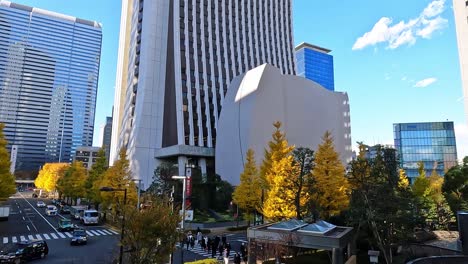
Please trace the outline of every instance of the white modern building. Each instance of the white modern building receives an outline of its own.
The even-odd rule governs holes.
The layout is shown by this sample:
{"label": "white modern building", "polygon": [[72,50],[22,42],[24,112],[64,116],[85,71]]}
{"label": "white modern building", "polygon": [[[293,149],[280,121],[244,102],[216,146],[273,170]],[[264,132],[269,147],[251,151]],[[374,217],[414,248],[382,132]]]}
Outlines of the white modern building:
{"label": "white modern building", "polygon": [[335,148],[345,166],[352,158],[350,112],[348,97],[347,93],[330,91],[313,81],[295,75],[283,75],[279,69],[268,64],[264,64],[237,77],[233,80],[224,100],[223,108],[218,123],[218,132],[216,150],[216,172],[233,185],[238,185],[240,175],[243,169],[246,153],[249,148],[254,149],[256,162],[260,165],[263,158],[264,152],[274,130],[273,124],[276,120],[282,122],[282,129],[286,134],[289,144],[297,146],[308,147],[314,150],[322,143],[322,137],[327,130],[331,132],[334,139]]}
{"label": "white modern building", "polygon": [[455,20],[456,28],[457,39],[459,54],[460,66],[462,83],[464,100],[466,119],[468,123],[468,18],[468,0],[453,0],[454,20]]}
{"label": "white modern building", "polygon": [[208,168],[214,168],[214,148],[216,144],[218,120],[228,87],[233,78],[265,63],[278,67],[283,74],[295,74],[292,23],[292,0],[199,0],[195,1],[183,0],[164,1],[160,0],[129,0],[122,2],[121,25],[113,118],[113,125],[110,164],[114,162],[120,149],[126,147],[134,178],[142,180],[143,188],[147,188],[152,180],[153,172],[161,160],[170,160],[178,164],[180,175],[184,175],[184,168],[187,163],[198,165],[204,175]]}

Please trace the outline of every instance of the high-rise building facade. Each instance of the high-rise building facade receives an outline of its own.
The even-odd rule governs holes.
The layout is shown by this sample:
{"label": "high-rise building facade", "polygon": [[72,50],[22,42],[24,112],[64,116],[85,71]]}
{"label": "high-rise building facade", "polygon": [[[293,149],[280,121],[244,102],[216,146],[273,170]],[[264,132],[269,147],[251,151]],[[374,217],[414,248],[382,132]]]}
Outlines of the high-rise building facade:
{"label": "high-rise building facade", "polygon": [[9,148],[17,145],[16,172],[34,173],[46,162],[71,162],[77,146],[92,146],[102,32],[99,23],[0,0],[0,122],[6,124],[5,133]]}
{"label": "high-rise building facade", "polygon": [[331,50],[307,43],[304,42],[295,47],[295,53],[297,69],[297,75],[304,77],[308,79],[316,82],[325,88],[331,91],[334,91],[334,75],[333,56],[329,54]]}
{"label": "high-rise building facade", "polygon": [[251,0],[190,0],[156,1],[131,0],[122,2],[121,25],[115,99],[113,130],[110,163],[116,158],[119,149],[126,147],[134,177],[142,180],[145,189],[151,181],[154,170],[160,160],[170,159],[179,165],[179,173],[184,173],[185,164],[190,163],[200,166],[203,175],[208,167],[213,166],[217,122],[228,86],[234,77],[264,63],[268,63],[279,68],[283,74],[295,74],[292,23],[292,0],[273,0],[269,1]]}
{"label": "high-rise building facade", "polygon": [[457,164],[457,156],[455,135],[453,122],[428,122],[426,123],[399,123],[393,125],[394,131],[394,139],[395,147],[398,152],[401,166],[406,172],[409,179],[413,183],[415,178],[419,176],[418,167],[418,162],[423,162],[427,176],[431,175],[432,171],[436,170],[439,175],[444,175],[445,171]]}
{"label": "high-rise building facade", "polygon": [[461,74],[462,86],[464,99],[465,111],[465,116],[468,123],[468,18],[468,0],[453,0],[454,19],[456,27],[457,41],[458,45],[459,57]]}
{"label": "high-rise building facade", "polygon": [[104,125],[102,137],[102,148],[104,148],[107,162],[109,162],[109,158],[111,142],[112,130],[112,117],[106,117],[106,124]]}
{"label": "high-rise building facade", "polygon": [[98,157],[98,153],[100,149],[100,147],[77,147],[76,150],[74,157],[74,160],[82,162],[84,167],[86,167],[88,171],[92,168],[93,164],[97,162]]}

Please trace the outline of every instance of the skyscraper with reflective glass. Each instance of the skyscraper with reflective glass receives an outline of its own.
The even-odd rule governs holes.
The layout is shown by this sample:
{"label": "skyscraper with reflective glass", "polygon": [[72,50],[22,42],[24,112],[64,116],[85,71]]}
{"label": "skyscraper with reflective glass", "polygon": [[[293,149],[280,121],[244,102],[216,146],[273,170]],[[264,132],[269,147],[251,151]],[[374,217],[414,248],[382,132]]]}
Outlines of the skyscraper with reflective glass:
{"label": "skyscraper with reflective glass", "polygon": [[435,168],[439,175],[444,175],[445,171],[457,164],[457,156],[455,135],[453,122],[429,122],[425,123],[402,123],[394,124],[394,143],[399,155],[401,167],[405,170],[412,184],[415,178],[419,175],[418,170],[418,162],[422,161],[426,170],[426,175],[429,176]]}
{"label": "skyscraper with reflective glass", "polygon": [[295,48],[295,53],[297,69],[297,75],[304,77],[308,79],[316,82],[325,88],[331,91],[334,91],[334,77],[333,56],[329,54],[331,50],[307,43],[303,42]]}
{"label": "skyscraper with reflective glass", "polygon": [[34,173],[46,162],[67,162],[72,160],[77,146],[92,146],[102,33],[99,23],[0,0],[0,122],[6,124],[5,133],[9,148],[15,144],[18,148],[15,172]]}

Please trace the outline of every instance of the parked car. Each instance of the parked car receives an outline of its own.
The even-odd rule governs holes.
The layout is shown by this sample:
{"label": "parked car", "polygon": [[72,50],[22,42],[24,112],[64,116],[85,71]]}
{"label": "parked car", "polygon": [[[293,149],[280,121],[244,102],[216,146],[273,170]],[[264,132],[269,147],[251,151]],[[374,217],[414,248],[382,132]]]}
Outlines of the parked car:
{"label": "parked car", "polygon": [[70,243],[70,245],[74,245],[87,244],[87,235],[85,230],[83,229],[75,229],[73,232],[72,237]]}
{"label": "parked car", "polygon": [[58,231],[62,232],[63,231],[70,231],[74,230],[75,226],[70,219],[66,219],[66,218],[64,219],[60,219],[58,223]]}
{"label": "parked car", "polygon": [[42,207],[46,207],[46,205],[44,201],[37,201],[37,207],[42,208]]}
{"label": "parked car", "polygon": [[43,240],[27,240],[25,241],[19,242],[15,244],[8,244],[11,245],[3,250],[5,251],[0,252],[0,263],[22,263],[31,260],[41,258],[45,258],[48,254],[49,249],[47,243]]}
{"label": "parked car", "polygon": [[60,213],[63,214],[70,214],[70,206],[66,205],[60,205]]}
{"label": "parked car", "polygon": [[99,220],[99,215],[97,211],[95,210],[85,210],[81,219],[83,224],[85,225],[92,224],[98,224]]}
{"label": "parked car", "polygon": [[48,205],[46,208],[45,212],[47,216],[56,216],[57,214],[57,207],[53,205]]}

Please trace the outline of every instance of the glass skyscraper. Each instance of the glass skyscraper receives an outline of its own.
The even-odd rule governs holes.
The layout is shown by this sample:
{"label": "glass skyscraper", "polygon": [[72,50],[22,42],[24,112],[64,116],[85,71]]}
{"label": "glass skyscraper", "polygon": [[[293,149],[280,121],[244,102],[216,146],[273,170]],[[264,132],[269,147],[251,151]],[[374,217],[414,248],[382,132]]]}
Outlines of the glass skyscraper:
{"label": "glass skyscraper", "polygon": [[334,77],[333,56],[328,54],[331,50],[307,43],[303,42],[296,47],[295,51],[297,70],[297,75],[304,77],[308,79],[316,82],[331,91],[334,91]]}
{"label": "glass skyscraper", "polygon": [[444,175],[445,171],[457,164],[457,156],[455,135],[453,122],[429,122],[425,123],[402,123],[394,124],[394,143],[399,155],[401,165],[407,175],[413,184],[415,177],[418,177],[418,162],[422,161],[426,170],[426,175],[429,176],[435,168],[439,175]]}
{"label": "glass skyscraper", "polygon": [[45,162],[71,162],[77,146],[92,146],[102,33],[99,23],[5,1],[0,1],[0,122],[5,124],[5,133],[9,148],[17,145],[16,173],[34,174]]}

